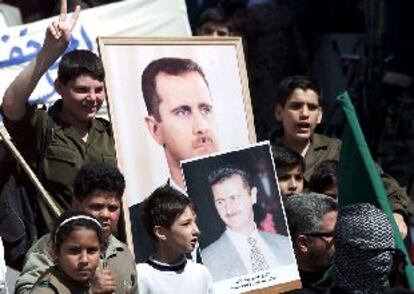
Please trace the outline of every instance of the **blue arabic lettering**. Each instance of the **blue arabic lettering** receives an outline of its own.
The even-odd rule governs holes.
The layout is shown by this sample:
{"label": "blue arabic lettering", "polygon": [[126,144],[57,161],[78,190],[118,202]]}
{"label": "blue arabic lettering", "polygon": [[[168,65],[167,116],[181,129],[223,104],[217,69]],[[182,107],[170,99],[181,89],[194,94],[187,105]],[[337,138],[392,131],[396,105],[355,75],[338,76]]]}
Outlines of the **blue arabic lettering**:
{"label": "blue arabic lettering", "polygon": [[26,35],[27,35],[28,29],[26,28],[28,27],[24,28],[20,31],[19,35],[21,36],[19,37],[22,37]]}
{"label": "blue arabic lettering", "polygon": [[3,35],[1,38],[2,42],[7,43],[7,42],[10,38],[10,36],[8,35]]}
{"label": "blue arabic lettering", "polygon": [[[27,54],[23,54],[23,49],[17,46],[12,47],[11,51],[10,51],[8,59],[0,61],[0,69],[3,68],[16,65],[20,65],[30,61],[36,56],[41,48],[41,44],[34,40],[29,40],[26,44],[26,48],[34,48],[35,50]],[[93,50],[93,44],[86,31],[82,25],[80,31],[81,36],[88,50]],[[65,51],[65,53],[76,49],[79,47],[80,41],[72,36],[68,47]],[[20,37],[26,36],[28,32],[28,28],[23,28],[20,32]],[[3,42],[7,42],[11,36],[8,35],[4,35],[0,38]],[[54,66],[53,69],[57,67]]]}

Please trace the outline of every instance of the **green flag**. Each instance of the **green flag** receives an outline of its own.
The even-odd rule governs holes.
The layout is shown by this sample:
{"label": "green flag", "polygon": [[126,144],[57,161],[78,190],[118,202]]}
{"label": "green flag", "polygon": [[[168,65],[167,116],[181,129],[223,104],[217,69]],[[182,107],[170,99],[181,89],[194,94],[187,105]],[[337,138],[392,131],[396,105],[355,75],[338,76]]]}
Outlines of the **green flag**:
{"label": "green flag", "polygon": [[336,98],[340,103],[345,114],[346,120],[345,127],[343,132],[340,159],[338,169],[338,176],[339,206],[360,203],[370,203],[383,210],[388,216],[392,223],[396,247],[405,253],[407,264],[405,271],[410,288],[414,290],[414,272],[405,246],[392,215],[392,211],[383,182],[373,160],[358,121],[355,110],[350,100],[349,96],[346,92]]}

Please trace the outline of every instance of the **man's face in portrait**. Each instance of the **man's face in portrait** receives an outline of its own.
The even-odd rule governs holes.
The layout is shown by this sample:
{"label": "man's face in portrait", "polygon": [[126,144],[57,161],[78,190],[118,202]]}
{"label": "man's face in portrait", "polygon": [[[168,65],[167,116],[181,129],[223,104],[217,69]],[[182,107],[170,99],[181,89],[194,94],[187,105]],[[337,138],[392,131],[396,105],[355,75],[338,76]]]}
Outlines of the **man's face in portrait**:
{"label": "man's face in portrait", "polygon": [[146,121],[152,135],[157,142],[164,147],[168,163],[173,162],[178,166],[180,161],[194,157],[208,154],[218,150],[218,143],[216,131],[214,125],[214,117],[212,101],[209,89],[203,78],[197,71],[176,75],[171,75],[161,72],[156,77],[156,92],[160,99],[159,110],[160,117],[158,121],[154,116],[147,116]]}
{"label": "man's face in portrait", "polygon": [[255,229],[254,219],[253,204],[256,203],[257,190],[254,186],[251,190],[237,173],[230,177],[225,179],[224,180],[213,185],[212,190],[215,206],[220,217],[228,228],[237,232],[248,235]]}

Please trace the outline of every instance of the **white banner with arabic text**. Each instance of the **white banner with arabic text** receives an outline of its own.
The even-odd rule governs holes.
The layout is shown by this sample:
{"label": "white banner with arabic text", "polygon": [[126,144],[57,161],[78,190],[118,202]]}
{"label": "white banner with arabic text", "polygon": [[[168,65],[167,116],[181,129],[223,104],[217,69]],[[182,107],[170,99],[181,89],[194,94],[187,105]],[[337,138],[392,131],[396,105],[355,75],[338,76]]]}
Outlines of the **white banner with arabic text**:
{"label": "white banner with arabic text", "polygon": [[[82,11],[71,40],[68,50],[79,49],[87,49],[97,52],[96,37],[101,36],[145,36],[149,37],[182,36],[191,36],[191,31],[188,21],[185,0],[126,0]],[[7,87],[22,69],[37,53],[41,47],[47,26],[52,23],[53,17],[29,24],[9,28],[0,32],[0,103]],[[58,59],[41,79],[30,99],[31,102],[49,103],[59,98],[54,89],[53,84],[57,74]]]}

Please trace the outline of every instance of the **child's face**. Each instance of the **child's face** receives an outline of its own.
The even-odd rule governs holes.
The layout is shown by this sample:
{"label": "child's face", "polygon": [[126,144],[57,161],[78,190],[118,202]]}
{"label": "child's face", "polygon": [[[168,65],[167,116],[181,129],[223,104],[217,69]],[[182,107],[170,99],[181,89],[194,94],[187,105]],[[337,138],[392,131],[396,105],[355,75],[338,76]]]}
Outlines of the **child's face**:
{"label": "child's face", "polygon": [[121,204],[120,199],[110,194],[105,193],[101,192],[95,192],[80,203],[75,201],[74,208],[78,210],[84,211],[90,214],[94,217],[101,223],[103,230],[104,235],[106,239],[108,238],[113,231],[115,231],[117,226],[120,215],[120,210]]}
{"label": "child's face", "polygon": [[81,122],[88,122],[94,119],[102,104],[105,98],[104,82],[96,79],[87,74],[83,74],[70,81],[65,85],[57,80],[56,85],[57,92],[63,97],[63,106],[62,111]]}
{"label": "child's face", "polygon": [[280,191],[283,197],[288,197],[298,193],[304,192],[303,191],[304,182],[303,177],[303,173],[299,166],[294,168],[281,168],[277,170],[278,181],[279,183]]}
{"label": "child's face", "polygon": [[322,110],[319,104],[318,96],[314,91],[309,89],[305,91],[301,89],[295,89],[291,95],[287,100],[284,106],[278,105],[276,107],[275,113],[278,120],[282,122],[284,131],[285,138],[294,142],[299,142],[308,141],[312,135],[316,126],[321,122],[322,116]]}
{"label": "child's face", "polygon": [[179,254],[189,253],[194,249],[199,237],[200,232],[196,223],[196,215],[192,209],[188,205],[183,213],[179,216],[176,219],[170,228],[166,232],[166,240],[171,250]]}
{"label": "child's face", "polygon": [[100,258],[100,243],[97,234],[94,230],[81,227],[82,228],[77,228],[70,233],[68,237],[64,240],[56,254],[57,254],[57,263],[60,269],[76,281],[83,282],[90,280],[94,274]]}

